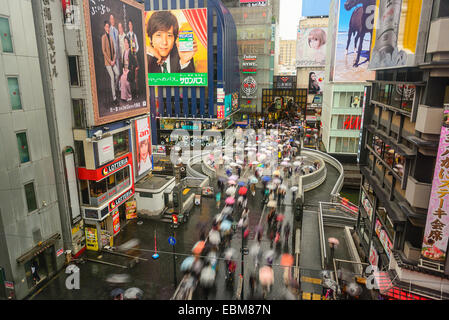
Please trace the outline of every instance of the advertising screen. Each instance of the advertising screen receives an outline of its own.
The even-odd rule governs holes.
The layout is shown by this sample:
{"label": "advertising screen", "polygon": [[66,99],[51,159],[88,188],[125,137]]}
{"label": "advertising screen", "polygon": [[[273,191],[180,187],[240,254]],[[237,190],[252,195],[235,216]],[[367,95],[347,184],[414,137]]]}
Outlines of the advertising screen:
{"label": "advertising screen", "polygon": [[324,85],[324,75],[325,71],[313,71],[309,73],[309,94],[322,94]]}
{"label": "advertising screen", "polygon": [[199,9],[165,10],[163,11],[147,11],[145,14],[146,48],[147,48],[146,57],[148,65],[148,86],[207,86],[207,8],[201,8]]}
{"label": "advertising screen", "polygon": [[326,48],[328,27],[318,27],[316,28],[309,28],[299,29],[298,34],[297,41],[296,64],[297,67],[316,67],[325,65],[326,55]]}
{"label": "advertising screen", "polygon": [[137,119],[135,122],[136,143],[135,154],[135,158],[137,163],[137,167],[136,172],[137,172],[136,177],[140,176],[152,169],[151,150],[151,136],[150,121],[149,116],[141,119]]}
{"label": "advertising screen", "polygon": [[371,59],[369,65],[369,69],[374,70],[376,69],[393,68],[413,65],[413,58],[415,53],[422,5],[422,0],[377,0],[373,36],[373,42],[371,48]]}
{"label": "advertising screen", "polygon": [[149,112],[149,107],[147,102],[148,90],[145,79],[146,71],[143,14],[143,5],[130,0],[104,0],[100,1],[84,1],[84,12],[85,16],[93,103],[95,125],[111,122]]}
{"label": "advertising screen", "polygon": [[350,1],[340,0],[338,10],[338,31],[336,37],[335,57],[333,79],[334,82],[364,82],[367,80],[374,80],[375,72],[368,70],[370,49],[376,5],[376,0],[354,1]]}

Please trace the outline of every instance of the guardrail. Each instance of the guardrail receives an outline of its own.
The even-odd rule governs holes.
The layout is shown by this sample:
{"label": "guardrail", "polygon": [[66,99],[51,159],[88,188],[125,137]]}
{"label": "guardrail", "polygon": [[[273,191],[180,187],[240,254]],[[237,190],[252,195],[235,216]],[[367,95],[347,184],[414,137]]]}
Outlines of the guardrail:
{"label": "guardrail", "polygon": [[319,206],[319,211],[317,216],[319,227],[320,248],[321,254],[321,267],[323,271],[325,268],[325,260],[327,259],[326,254],[325,245],[324,230],[324,226],[322,212],[322,204],[320,201]]}

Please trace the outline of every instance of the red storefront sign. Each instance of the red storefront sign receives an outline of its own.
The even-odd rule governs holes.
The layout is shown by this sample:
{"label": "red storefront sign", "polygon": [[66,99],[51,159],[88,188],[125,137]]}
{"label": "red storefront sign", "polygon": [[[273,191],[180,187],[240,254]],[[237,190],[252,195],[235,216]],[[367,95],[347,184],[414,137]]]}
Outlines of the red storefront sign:
{"label": "red storefront sign", "polygon": [[125,155],[110,163],[95,170],[90,170],[83,168],[77,168],[78,172],[78,179],[83,180],[87,180],[98,181],[114,173],[123,168],[127,165],[132,165],[132,155],[133,154],[129,153]]}
{"label": "red storefront sign", "polygon": [[119,206],[125,202],[133,195],[134,195],[134,186],[131,186],[133,187],[123,193],[118,197],[109,203],[108,208],[109,206],[109,211],[112,211]]}
{"label": "red storefront sign", "polygon": [[117,209],[113,214],[113,232],[115,236],[120,230],[120,221],[119,212]]}

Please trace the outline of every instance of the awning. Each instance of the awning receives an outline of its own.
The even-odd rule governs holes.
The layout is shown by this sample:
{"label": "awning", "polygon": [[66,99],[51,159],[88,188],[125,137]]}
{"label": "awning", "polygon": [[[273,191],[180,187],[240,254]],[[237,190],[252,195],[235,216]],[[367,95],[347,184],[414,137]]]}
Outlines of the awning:
{"label": "awning", "polygon": [[38,255],[53,245],[54,245],[57,240],[61,238],[61,236],[59,233],[55,233],[50,237],[46,240],[41,242],[31,249],[16,259],[17,263],[20,263],[28,261],[34,257]]}

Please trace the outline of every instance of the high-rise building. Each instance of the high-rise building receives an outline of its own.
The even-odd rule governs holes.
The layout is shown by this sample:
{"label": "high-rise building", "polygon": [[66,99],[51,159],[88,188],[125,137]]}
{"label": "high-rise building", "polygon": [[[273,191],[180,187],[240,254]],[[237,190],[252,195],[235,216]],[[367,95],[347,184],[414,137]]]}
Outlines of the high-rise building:
{"label": "high-rise building", "polygon": [[280,40],[279,53],[279,59],[278,63],[279,65],[290,66],[295,66],[296,62],[296,40]]}
{"label": "high-rise building", "polygon": [[59,271],[65,261],[63,252],[71,243],[63,243],[60,212],[64,210],[59,199],[56,175],[52,153],[52,130],[47,123],[52,114],[48,113],[40,67],[39,37],[35,30],[32,2],[23,0],[6,0],[0,7],[0,31],[1,35],[0,56],[0,73],[3,80],[0,92],[2,102],[0,108],[0,152],[1,156],[0,177],[1,182],[0,195],[0,298],[22,299]]}
{"label": "high-rise building", "polygon": [[369,263],[381,272],[374,274],[379,294],[388,299],[410,300],[431,299],[449,299],[449,263],[447,254],[449,235],[449,222],[447,218],[447,156],[448,150],[447,107],[449,103],[449,61],[447,55],[449,48],[446,33],[449,27],[449,7],[447,2],[414,0],[394,1],[379,0],[376,5],[370,66],[376,76],[365,89],[363,130],[359,152],[359,161],[362,178],[358,221],[356,228],[357,243]]}

